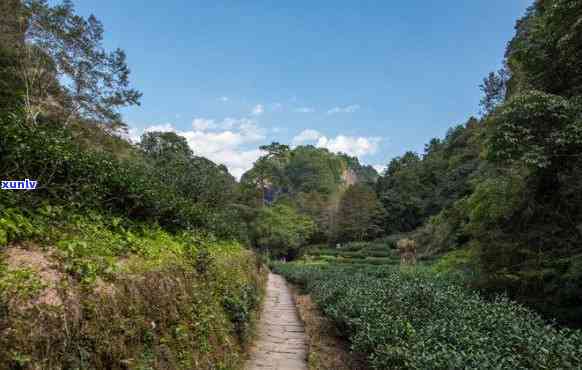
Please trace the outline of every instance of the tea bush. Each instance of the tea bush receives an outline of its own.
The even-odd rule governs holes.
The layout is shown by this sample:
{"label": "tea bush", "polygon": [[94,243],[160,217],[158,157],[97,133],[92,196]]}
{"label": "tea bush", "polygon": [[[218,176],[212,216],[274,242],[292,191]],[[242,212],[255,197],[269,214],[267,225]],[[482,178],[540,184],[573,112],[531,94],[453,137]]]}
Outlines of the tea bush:
{"label": "tea bush", "polygon": [[372,369],[541,369],[580,368],[582,364],[582,332],[566,329],[559,329],[546,323],[536,314],[520,305],[501,297],[489,302],[467,289],[456,276],[436,275],[429,269],[401,270],[397,267],[348,267],[327,265],[313,266],[296,264],[274,264],[273,269],[291,281],[304,287],[326,315],[334,321],[340,330],[350,341],[353,350],[365,355]]}

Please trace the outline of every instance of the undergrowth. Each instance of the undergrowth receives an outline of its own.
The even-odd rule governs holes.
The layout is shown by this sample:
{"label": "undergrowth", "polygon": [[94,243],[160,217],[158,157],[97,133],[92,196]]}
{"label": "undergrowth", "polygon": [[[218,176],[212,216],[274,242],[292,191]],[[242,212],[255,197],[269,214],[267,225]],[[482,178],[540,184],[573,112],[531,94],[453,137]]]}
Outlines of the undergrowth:
{"label": "undergrowth", "polygon": [[[9,369],[233,369],[241,367],[245,347],[252,332],[253,319],[264,289],[265,275],[261,273],[255,255],[236,242],[221,241],[201,232],[190,231],[173,234],[151,224],[141,224],[122,218],[96,213],[74,214],[61,207],[45,205],[33,213],[6,208],[0,214],[0,362]],[[49,287],[33,264],[29,267],[11,265],[8,252],[15,248],[42,254],[51,264],[60,282]],[[49,288],[54,290],[62,305],[32,304],[36,295]]]}

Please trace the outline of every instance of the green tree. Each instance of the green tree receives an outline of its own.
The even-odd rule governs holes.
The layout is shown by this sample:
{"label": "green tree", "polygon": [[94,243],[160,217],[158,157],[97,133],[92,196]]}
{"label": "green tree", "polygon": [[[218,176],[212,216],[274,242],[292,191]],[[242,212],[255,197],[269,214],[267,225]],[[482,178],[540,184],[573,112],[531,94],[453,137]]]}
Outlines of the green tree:
{"label": "green tree", "polygon": [[259,148],[267,153],[265,157],[269,159],[273,158],[279,160],[284,160],[288,157],[290,149],[288,145],[281,144],[277,142],[273,142],[272,144],[260,146]]}
{"label": "green tree", "polygon": [[513,97],[488,121],[487,154],[489,160],[511,163],[524,164],[539,169],[544,168],[547,176],[557,179],[557,171],[577,164],[576,159],[582,151],[582,99],[575,99],[569,100],[563,97],[536,91],[530,91]]}
{"label": "green tree", "polygon": [[419,226],[422,221],[422,204],[423,186],[419,173],[421,162],[420,158],[416,153],[408,152],[402,157],[398,157],[392,160],[389,165],[384,176],[380,177],[377,184],[377,190],[379,198],[386,212],[385,229],[388,234],[396,232],[406,231],[410,231]]}
{"label": "green tree", "polygon": [[506,52],[507,62],[513,77],[509,84],[510,94],[532,89],[566,97],[582,95],[582,24],[581,20],[582,8],[582,0],[537,0],[528,10],[525,16],[517,22],[515,36],[510,42]]}
{"label": "green tree", "polygon": [[51,98],[59,103],[65,123],[79,117],[100,123],[111,129],[125,128],[117,109],[124,106],[139,104],[141,93],[129,87],[129,77],[130,71],[126,63],[126,55],[120,48],[110,53],[102,47],[103,25],[92,15],[86,19],[75,14],[74,6],[70,0],[66,0],[61,4],[52,6],[45,0],[24,0],[19,32],[24,34],[24,43],[17,45],[18,64],[15,72],[24,83],[25,87],[24,101],[28,122],[35,122],[38,115],[50,105]]}
{"label": "green tree", "polygon": [[292,259],[298,256],[301,252],[301,248],[308,241],[315,229],[315,223],[307,216],[299,214],[295,209],[286,205],[279,204],[273,206],[263,207],[259,212],[257,217],[254,221],[252,227],[256,244],[263,252],[267,252],[272,256]]}
{"label": "green tree", "polygon": [[193,156],[193,152],[189,147],[185,138],[172,132],[148,132],[143,134],[139,143],[139,147],[143,150],[148,157],[161,162],[173,160],[177,158],[189,158]]}
{"label": "green tree", "polygon": [[504,68],[496,72],[489,73],[488,77],[484,79],[482,84],[480,86],[483,96],[480,102],[480,105],[483,113],[488,114],[493,112],[495,108],[504,102],[507,96],[507,87],[510,76],[508,70]]}
{"label": "green tree", "polygon": [[359,241],[370,240],[380,235],[383,230],[381,226],[384,218],[384,210],[375,193],[370,187],[362,184],[358,184],[349,187],[343,195],[340,204],[337,218],[336,233],[335,239],[339,241]]}
{"label": "green tree", "polygon": [[505,63],[509,69],[511,77],[507,83],[507,98],[485,119],[484,144],[485,171],[472,194],[467,198],[466,209],[473,244],[479,247],[483,282],[487,288],[508,292],[512,297],[535,307],[549,316],[580,325],[582,301],[578,293],[582,287],[582,200],[582,77],[582,35],[581,28],[582,1],[558,0],[537,0],[517,24],[515,36],[508,45]]}
{"label": "green tree", "polygon": [[404,156],[393,159],[385,172],[378,180],[376,186],[378,196],[387,212],[385,227],[386,233],[410,232],[444,209],[451,206],[457,201],[470,194],[473,188],[473,183],[482,171],[482,162],[480,158],[481,144],[481,134],[484,126],[480,121],[474,118],[470,118],[465,125],[459,125],[448,130],[446,136],[443,140],[433,139],[425,146],[425,151],[422,157],[412,152],[407,152]]}
{"label": "green tree", "polygon": [[302,192],[310,192],[315,191],[325,195],[329,195],[336,191],[338,186],[341,182],[342,160],[325,149],[317,148],[310,146],[301,146],[294,149],[286,171],[287,176],[295,193]]}
{"label": "green tree", "polygon": [[300,213],[307,215],[315,222],[316,229],[310,241],[317,243],[325,242],[329,241],[332,236],[332,230],[333,214],[335,211],[329,201],[329,199],[320,193],[316,192],[305,193],[301,192],[297,196],[293,198],[297,208]]}
{"label": "green tree", "polygon": [[19,0],[5,0],[0,3],[0,115],[15,111],[22,102],[22,98],[24,94],[24,86],[23,82],[15,72],[18,65],[18,56],[16,52],[19,45],[23,44],[24,40],[24,36],[20,31],[20,24],[18,15],[21,11],[21,5]]}
{"label": "green tree", "polygon": [[224,166],[220,166],[205,158],[194,156],[185,138],[172,132],[150,132],[144,134],[139,145],[148,160],[152,165],[152,175],[157,176],[161,182],[174,189],[176,193],[195,203],[200,203],[206,207],[213,208],[219,208],[225,206],[234,200],[235,192],[235,181]]}

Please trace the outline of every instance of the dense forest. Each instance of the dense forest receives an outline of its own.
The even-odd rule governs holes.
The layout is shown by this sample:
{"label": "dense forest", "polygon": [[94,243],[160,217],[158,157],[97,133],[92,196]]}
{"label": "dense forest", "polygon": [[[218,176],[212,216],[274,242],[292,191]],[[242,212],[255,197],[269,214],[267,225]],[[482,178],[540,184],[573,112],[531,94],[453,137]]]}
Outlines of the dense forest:
{"label": "dense forest", "polygon": [[[370,169],[344,157],[353,176],[342,176],[338,166],[327,160],[324,149],[297,147],[287,156],[264,157],[243,179],[243,183],[266,179],[271,195],[279,195],[276,202],[288,205],[316,221],[318,232],[311,242],[363,241],[398,234],[406,234],[418,241],[421,255],[428,257],[448,253],[479,275],[474,284],[487,291],[502,292],[568,324],[581,325],[582,291],[582,80],[582,3],[578,1],[537,1],[517,23],[515,36],[508,44],[502,69],[489,74],[482,83],[481,117],[470,117],[466,123],[451,128],[443,139],[435,138],[426,143],[424,153],[408,152],[392,160],[377,180]],[[307,165],[302,159],[307,153],[313,153]],[[331,186],[339,178],[342,185]],[[310,209],[304,206],[307,197]]]}
{"label": "dense forest", "polygon": [[[508,42],[502,69],[487,75],[482,84],[481,114],[449,129],[445,137],[429,140],[422,154],[410,151],[391,160],[382,174],[352,156],[309,145],[293,147],[276,142],[260,147],[262,155],[238,182],[224,166],[195,155],[185,138],[173,132],[146,132],[136,144],[124,139],[127,128],[119,109],[140,104],[141,93],[132,87],[125,52],[103,48],[103,25],[94,17],[80,17],[69,0],[55,6],[45,0],[1,0],[0,5],[0,178],[3,182],[33,179],[39,184],[31,191],[0,190],[0,367],[12,369],[135,368],[240,368],[265,288],[264,260],[301,260],[317,251],[356,257],[364,252],[380,265],[396,253],[396,241],[404,237],[417,242],[419,260],[437,266],[438,275],[400,276],[386,270],[346,270],[327,272],[278,265],[273,268],[312,292],[324,312],[351,336],[354,352],[368,353],[371,368],[461,368],[470,366],[452,358],[440,363],[436,343],[428,353],[420,333],[436,340],[440,326],[413,326],[438,314],[434,306],[415,311],[426,289],[442,288],[447,313],[462,316],[464,335],[458,345],[475,345],[471,331],[484,316],[503,328],[507,323],[531,321],[532,328],[515,324],[515,333],[497,333],[500,342],[511,336],[545,336],[548,341],[527,345],[513,337],[510,348],[528,348],[503,366],[533,368],[535,360],[555,368],[574,366],[579,338],[543,326],[555,320],[561,327],[580,328],[582,317],[582,0],[537,0],[516,23],[514,37]],[[389,316],[368,293],[383,297],[397,296],[412,318],[390,332],[409,347],[389,347],[385,332],[368,336],[361,326],[363,314],[380,330]],[[476,366],[485,358],[494,366],[493,345],[470,362]],[[443,274],[461,273],[463,282],[449,289]],[[365,299],[373,310],[367,311],[352,307],[352,300]],[[561,354],[550,360],[539,354],[547,347]],[[344,303],[332,300],[349,293]],[[465,293],[459,285],[480,293]]]}
{"label": "dense forest", "polygon": [[391,162],[387,171],[377,184],[377,192],[388,214],[385,225],[386,232],[412,231],[429,254],[455,250],[473,251],[474,261],[469,261],[480,273],[478,284],[487,289],[503,291],[553,317],[580,325],[582,277],[581,263],[582,251],[582,130],[582,120],[580,98],[582,36],[581,25],[582,3],[578,1],[537,1],[517,23],[515,37],[508,43],[503,69],[490,74],[483,82],[482,117],[478,119],[471,118],[465,125],[451,129],[444,140],[433,140],[427,145],[422,157],[409,153]]}

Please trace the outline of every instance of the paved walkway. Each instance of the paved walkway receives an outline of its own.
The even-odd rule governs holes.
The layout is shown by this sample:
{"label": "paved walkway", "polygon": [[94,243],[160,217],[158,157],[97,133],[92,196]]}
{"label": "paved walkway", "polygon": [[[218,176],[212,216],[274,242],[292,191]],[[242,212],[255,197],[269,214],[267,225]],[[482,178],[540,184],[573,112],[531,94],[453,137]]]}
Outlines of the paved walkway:
{"label": "paved walkway", "polygon": [[303,324],[299,319],[293,297],[285,281],[281,276],[270,273],[268,281],[266,299],[258,326],[258,337],[251,351],[250,358],[246,366],[246,370],[307,370],[307,340]]}

